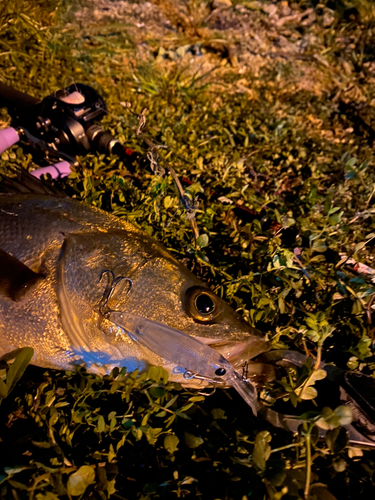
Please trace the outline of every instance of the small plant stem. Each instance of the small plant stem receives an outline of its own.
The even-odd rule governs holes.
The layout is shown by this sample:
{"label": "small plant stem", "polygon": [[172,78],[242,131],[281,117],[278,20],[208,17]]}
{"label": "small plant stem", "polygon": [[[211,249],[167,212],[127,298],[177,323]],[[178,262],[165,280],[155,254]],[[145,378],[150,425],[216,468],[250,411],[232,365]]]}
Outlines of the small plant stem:
{"label": "small plant stem", "polygon": [[368,199],[365,204],[365,208],[367,209],[373,196],[375,192],[375,185]]}
{"label": "small plant stem", "polygon": [[295,447],[299,447],[300,445],[300,443],[293,443],[288,445],[287,445],[277,448],[271,450],[271,453],[282,451],[287,449]]}
{"label": "small plant stem", "polygon": [[317,351],[317,355],[316,360],[314,366],[314,371],[318,369],[320,365],[322,352],[323,343],[324,342],[318,343]]}
{"label": "small plant stem", "polygon": [[40,482],[45,481],[49,482],[51,474],[49,473],[47,473],[35,478],[31,487],[29,490],[29,496],[28,494],[29,500],[33,500],[34,496],[35,490],[37,486]]}
{"label": "small plant stem", "polygon": [[[185,197],[185,193],[178,176],[176,172],[171,165],[167,162],[165,158],[159,156],[159,158],[165,167],[169,172],[173,179],[179,192],[181,200],[184,201]],[[140,135],[142,138],[151,149],[151,151],[155,151],[162,146],[155,144],[147,138],[144,134],[140,132],[141,129],[139,128],[139,133],[136,135]],[[199,236],[199,232],[196,221],[194,216],[190,218],[191,225],[193,232],[194,237],[196,248],[197,246],[196,242]],[[185,210],[187,210],[185,204],[184,206]]]}
{"label": "small plant stem", "polygon": [[310,428],[309,431],[305,434],[304,439],[305,437],[306,451],[306,478],[304,492],[304,496],[305,500],[307,500],[309,495],[310,486],[311,478],[311,468],[312,464],[311,449],[311,436],[310,432]]}

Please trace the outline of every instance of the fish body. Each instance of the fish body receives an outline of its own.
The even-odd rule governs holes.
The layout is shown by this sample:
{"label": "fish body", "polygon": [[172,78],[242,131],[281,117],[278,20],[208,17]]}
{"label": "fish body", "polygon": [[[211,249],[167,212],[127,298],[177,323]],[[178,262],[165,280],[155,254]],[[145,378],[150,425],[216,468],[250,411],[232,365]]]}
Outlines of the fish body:
{"label": "fish body", "polygon": [[[0,194],[0,250],[18,261],[43,278],[17,301],[8,296],[0,295],[0,355],[23,346],[34,347],[33,363],[42,367],[72,370],[78,364],[86,365],[90,370],[103,374],[115,366],[125,366],[128,370],[145,369],[150,365],[160,365],[172,372],[173,364],[163,358],[162,348],[156,353],[129,337],[126,342],[118,336],[112,322],[100,314],[99,305],[105,291],[105,282],[100,279],[104,271],[111,271],[114,276],[123,276],[132,280],[131,294],[121,282],[111,297],[109,304],[112,309],[131,313],[176,329],[215,349],[236,367],[268,349],[268,345],[261,335],[240,318],[237,313],[218,297],[200,280],[167,252],[162,245],[131,224],[108,213],[69,198],[32,194]],[[171,373],[171,379],[181,381],[181,375]],[[0,252],[0,280],[2,262]]]}

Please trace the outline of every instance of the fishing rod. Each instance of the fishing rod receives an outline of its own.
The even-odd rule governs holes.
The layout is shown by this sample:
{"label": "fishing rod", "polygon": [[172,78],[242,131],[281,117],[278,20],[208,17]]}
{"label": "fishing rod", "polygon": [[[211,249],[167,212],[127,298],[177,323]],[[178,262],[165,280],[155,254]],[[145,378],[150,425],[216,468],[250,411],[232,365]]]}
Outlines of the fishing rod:
{"label": "fishing rod", "polygon": [[36,170],[32,174],[38,177],[48,172],[53,178],[67,176],[70,172],[70,167],[76,163],[75,156],[94,151],[108,155],[114,153],[130,165],[139,155],[133,150],[124,146],[108,132],[101,128],[97,123],[108,111],[104,100],[95,89],[85,84],[77,83],[63,89],[58,90],[41,100],[19,91],[0,82],[0,107],[7,108],[8,112],[12,119],[12,126],[0,131],[0,154],[13,145],[20,141],[24,143],[39,155],[43,156],[45,162],[55,162],[51,166]]}

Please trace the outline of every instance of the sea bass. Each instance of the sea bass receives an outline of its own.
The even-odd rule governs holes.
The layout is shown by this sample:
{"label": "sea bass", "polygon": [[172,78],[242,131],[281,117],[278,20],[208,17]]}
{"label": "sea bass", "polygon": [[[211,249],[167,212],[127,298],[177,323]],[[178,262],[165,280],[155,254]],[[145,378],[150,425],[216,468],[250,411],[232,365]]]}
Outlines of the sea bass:
{"label": "sea bass", "polygon": [[[117,286],[107,303],[111,310],[135,315],[180,331],[215,349],[237,370],[246,362],[269,349],[268,344],[257,331],[244,322],[232,308],[217,296],[201,281],[165,250],[163,246],[130,223],[111,214],[66,197],[47,195],[42,193],[0,194],[0,355],[23,346],[34,347],[33,364],[43,367],[72,370],[78,364],[98,373],[107,373],[115,366],[125,366],[129,372],[135,369],[145,370],[149,365],[160,365],[169,371],[171,380],[187,383],[172,361],[163,357],[162,347],[155,352],[130,336],[120,335],[118,326],[99,310],[107,285],[102,275],[126,278]],[[12,292],[12,279],[20,274],[27,277],[23,293]]]}

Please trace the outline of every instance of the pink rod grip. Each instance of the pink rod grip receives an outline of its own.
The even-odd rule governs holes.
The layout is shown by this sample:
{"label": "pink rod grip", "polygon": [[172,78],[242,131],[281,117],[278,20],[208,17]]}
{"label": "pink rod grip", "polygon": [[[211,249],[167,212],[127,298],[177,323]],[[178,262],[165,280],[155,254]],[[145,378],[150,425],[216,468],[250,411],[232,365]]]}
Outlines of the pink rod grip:
{"label": "pink rod grip", "polygon": [[0,130],[0,155],[13,145],[19,141],[19,136],[17,132],[14,128],[10,127],[5,129]]}
{"label": "pink rod grip", "polygon": [[45,174],[50,174],[53,179],[65,177],[69,175],[71,171],[71,167],[70,163],[66,161],[62,161],[50,166],[37,169],[29,173],[34,176],[38,178]]}

